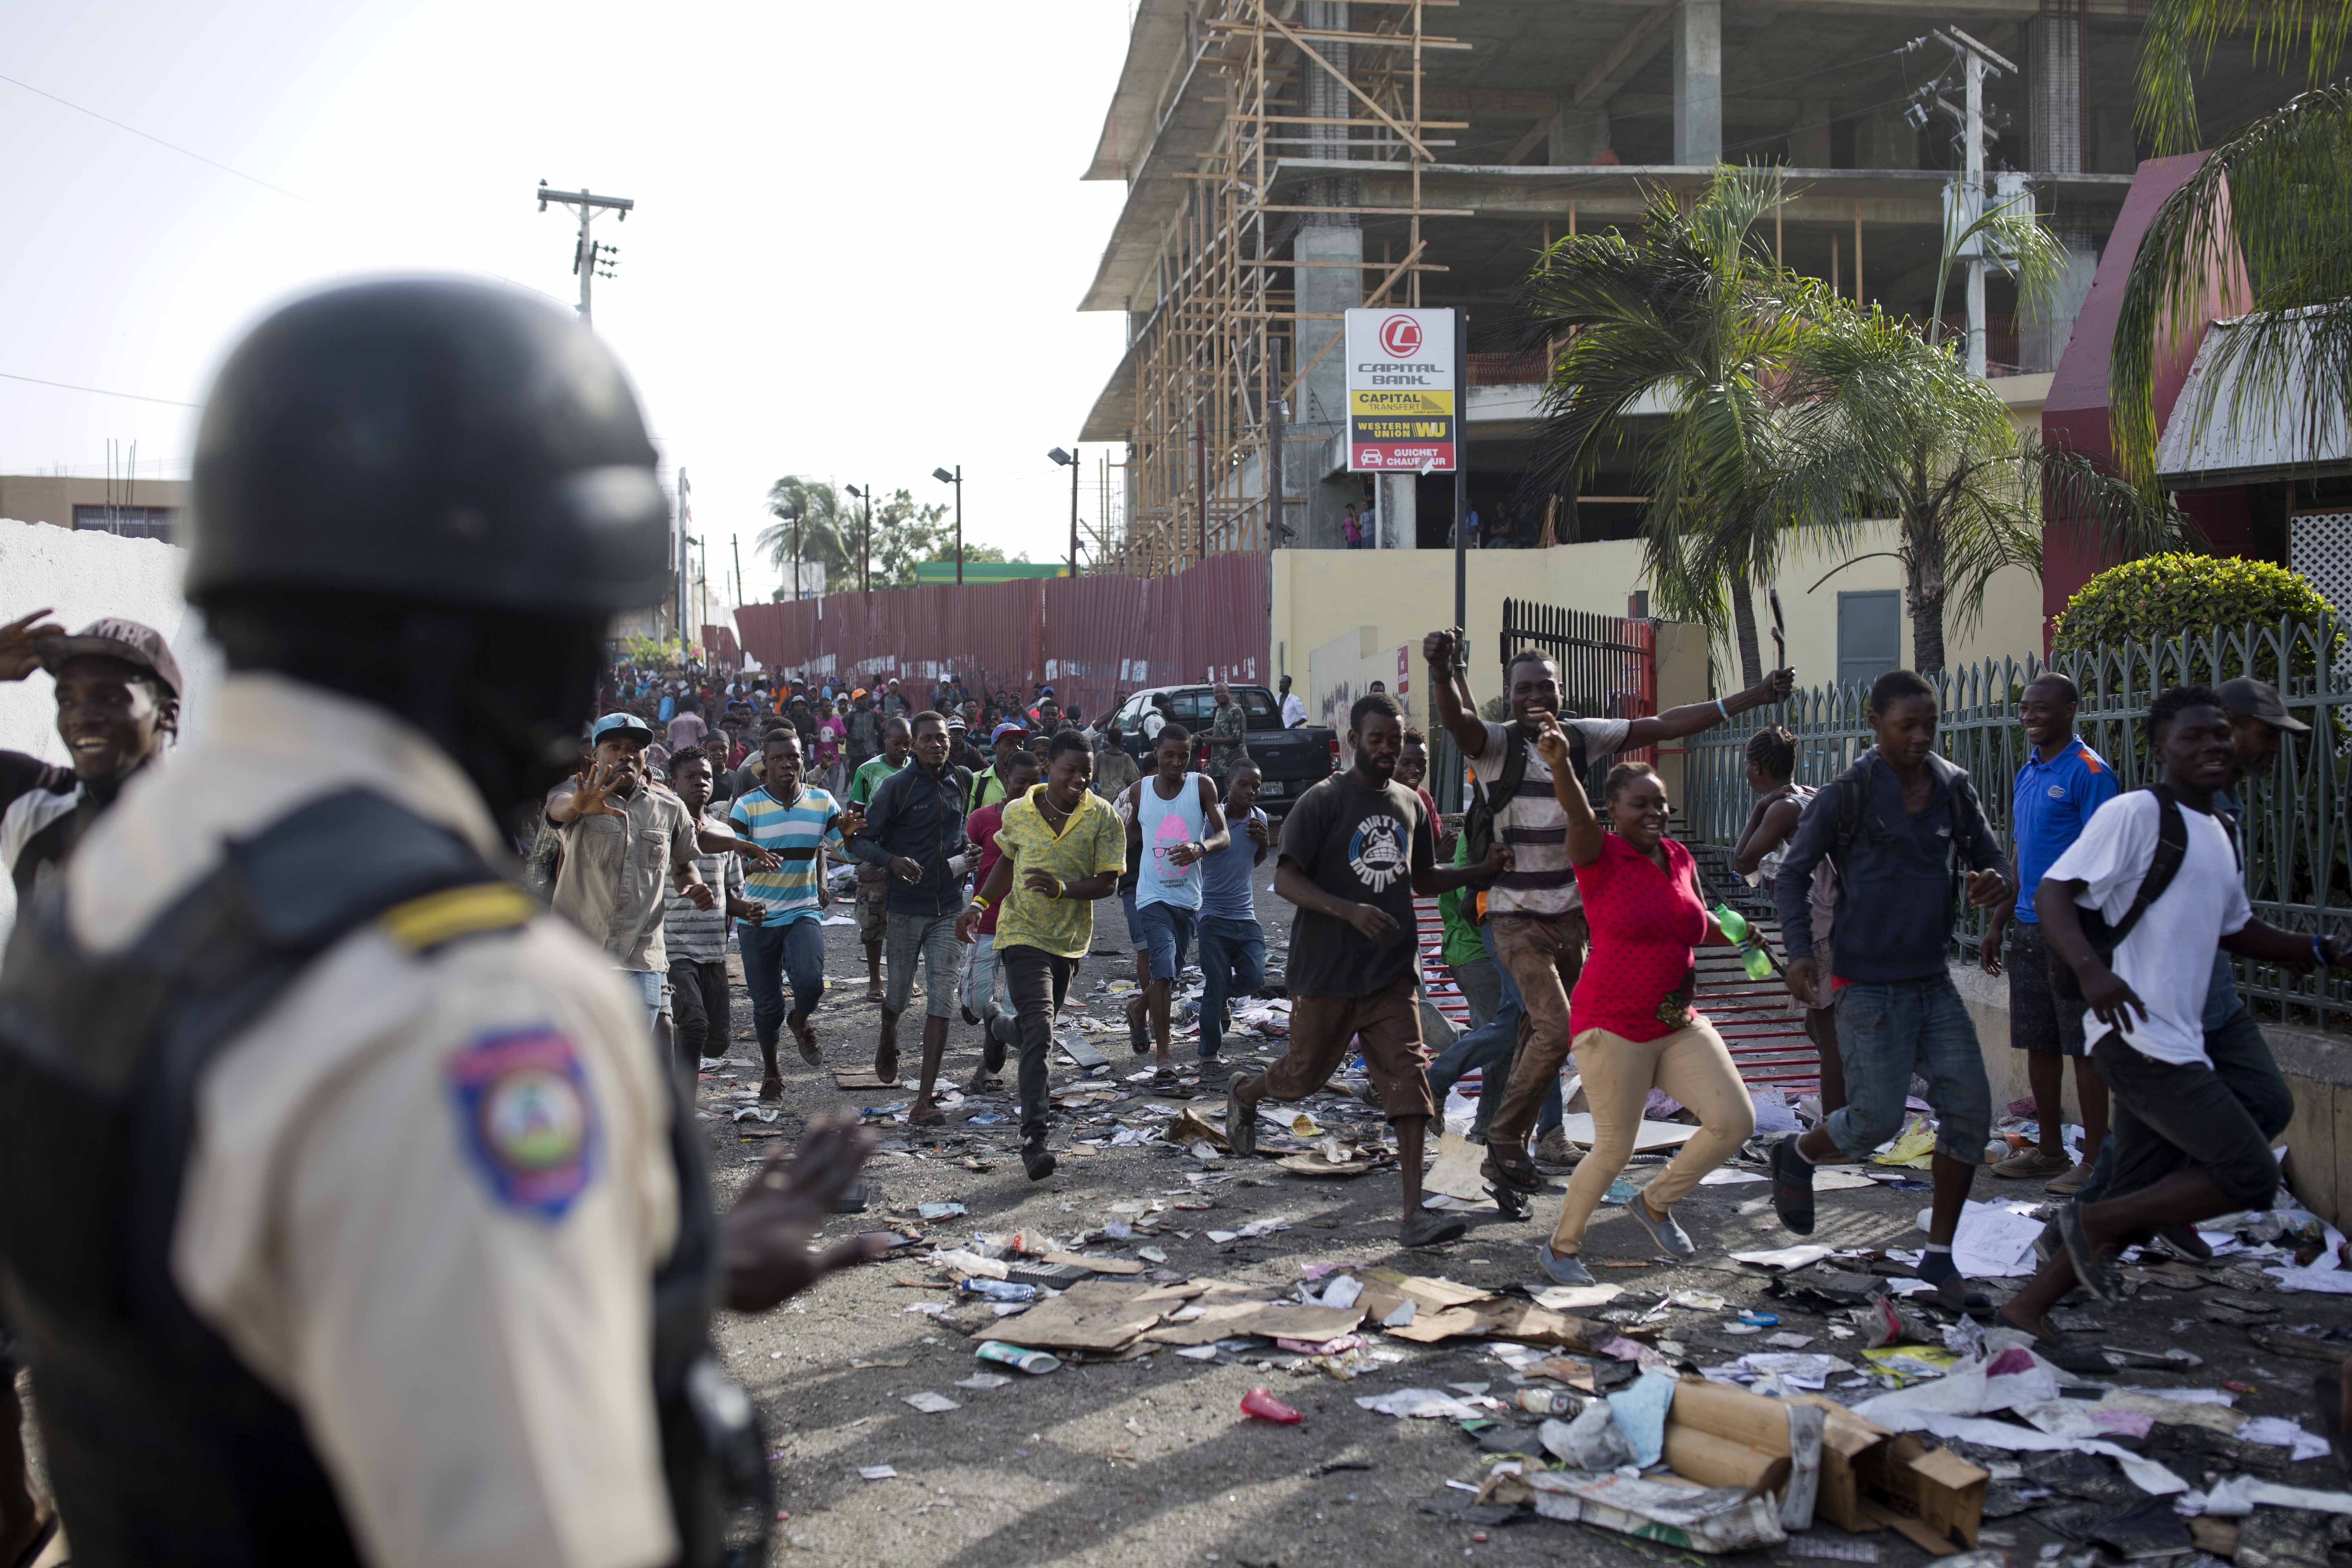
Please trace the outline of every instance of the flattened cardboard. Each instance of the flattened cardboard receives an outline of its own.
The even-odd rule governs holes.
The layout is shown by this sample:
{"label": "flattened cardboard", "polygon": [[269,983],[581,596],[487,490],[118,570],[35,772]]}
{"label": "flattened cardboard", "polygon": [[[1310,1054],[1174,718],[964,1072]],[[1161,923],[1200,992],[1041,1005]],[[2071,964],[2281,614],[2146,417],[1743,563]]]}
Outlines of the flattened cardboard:
{"label": "flattened cardboard", "polygon": [[971,1331],[973,1337],[1004,1339],[1027,1348],[1115,1354],[1130,1347],[1175,1304],[1168,1301],[1139,1301],[1145,1290],[1133,1282],[1098,1278],[1074,1284],[1059,1297],[1041,1302],[1012,1321],[991,1319]]}
{"label": "flattened cardboard", "polygon": [[1251,1336],[1288,1339],[1318,1343],[1354,1331],[1365,1314],[1361,1305],[1339,1308],[1258,1300],[1242,1300],[1210,1304],[1198,1318],[1153,1329],[1146,1337],[1155,1342],[1181,1346],[1201,1345],[1226,1338]]}

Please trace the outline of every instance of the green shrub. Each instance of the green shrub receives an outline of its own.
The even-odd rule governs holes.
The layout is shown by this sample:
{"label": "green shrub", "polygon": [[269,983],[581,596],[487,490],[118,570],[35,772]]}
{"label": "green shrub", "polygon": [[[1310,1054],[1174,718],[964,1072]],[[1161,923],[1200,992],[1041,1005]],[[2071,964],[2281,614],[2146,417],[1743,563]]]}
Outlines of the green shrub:
{"label": "green shrub", "polygon": [[[2057,659],[2098,648],[2222,632],[2234,634],[2251,623],[2274,629],[2282,620],[2308,625],[2335,622],[2335,610],[2305,577],[2267,562],[2191,553],[2166,553],[2136,560],[2099,573],[2071,598],[2057,625],[2052,650]],[[2317,659],[2308,645],[2298,649],[2288,676],[2307,679],[2316,674]],[[2346,633],[2335,629],[2329,643],[2331,656],[2345,647]],[[2256,672],[2284,689],[2274,668]],[[2265,650],[2257,664],[2276,662]]]}

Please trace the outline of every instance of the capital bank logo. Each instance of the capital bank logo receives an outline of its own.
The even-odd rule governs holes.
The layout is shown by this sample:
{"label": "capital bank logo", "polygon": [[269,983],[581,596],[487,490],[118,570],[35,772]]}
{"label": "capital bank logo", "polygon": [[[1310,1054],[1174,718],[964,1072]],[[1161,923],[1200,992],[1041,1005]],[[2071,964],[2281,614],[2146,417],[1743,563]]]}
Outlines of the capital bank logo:
{"label": "capital bank logo", "polygon": [[1421,351],[1423,340],[1422,330],[1418,322],[1410,316],[1398,314],[1387,318],[1380,326],[1378,339],[1383,350],[1393,359],[1408,359]]}

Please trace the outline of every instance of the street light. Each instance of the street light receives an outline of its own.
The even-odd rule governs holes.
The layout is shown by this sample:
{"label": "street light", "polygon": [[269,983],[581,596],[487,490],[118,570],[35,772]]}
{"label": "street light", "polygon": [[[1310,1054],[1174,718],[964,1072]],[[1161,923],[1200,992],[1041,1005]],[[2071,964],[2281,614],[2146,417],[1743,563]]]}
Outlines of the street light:
{"label": "street light", "polygon": [[956,584],[961,586],[963,582],[963,542],[961,502],[961,466],[958,465],[951,474],[946,468],[934,468],[933,477],[940,482],[953,485],[955,489],[956,547]]}
{"label": "street light", "polygon": [[1069,574],[1074,579],[1078,574],[1077,561],[1078,542],[1078,499],[1079,458],[1075,455],[1056,446],[1046,454],[1055,464],[1069,467],[1071,474],[1071,500],[1069,550]]}
{"label": "street light", "polygon": [[862,490],[856,485],[845,486],[846,493],[864,501],[865,514],[861,532],[860,592],[870,592],[868,567],[873,503],[873,494],[870,483]]}

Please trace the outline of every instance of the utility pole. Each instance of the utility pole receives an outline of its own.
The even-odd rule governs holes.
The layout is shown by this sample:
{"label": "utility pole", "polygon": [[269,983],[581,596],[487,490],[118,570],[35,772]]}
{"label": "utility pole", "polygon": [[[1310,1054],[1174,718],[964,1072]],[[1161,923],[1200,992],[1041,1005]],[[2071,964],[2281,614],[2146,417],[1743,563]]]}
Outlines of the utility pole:
{"label": "utility pole", "polygon": [[1081,464],[1076,453],[1056,447],[1046,455],[1057,465],[1067,466],[1070,469],[1071,491],[1068,555],[1068,575],[1075,579],[1078,574],[1078,485]]}
{"label": "utility pole", "polygon": [[618,247],[599,244],[592,239],[591,224],[595,215],[602,210],[615,210],[623,222],[635,205],[633,199],[593,195],[583,188],[578,192],[551,191],[542,178],[536,191],[540,211],[543,213],[551,201],[572,210],[577,216],[579,226],[573,269],[580,279],[579,314],[583,325],[592,323],[592,283],[594,277],[613,278]]}
{"label": "utility pole", "polygon": [[1453,395],[1454,552],[1454,626],[1466,627],[1466,584],[1467,509],[1466,371],[1467,312],[1458,308],[1454,311],[1454,387]]}
{"label": "utility pole", "polygon": [[861,593],[870,592],[868,568],[873,502],[873,489],[870,482],[863,489],[853,484],[843,487],[847,494],[863,501],[864,510],[861,531],[859,585]]}
{"label": "utility pole", "polygon": [[678,469],[678,500],[676,523],[676,552],[677,574],[677,630],[682,649],[687,645],[688,584],[688,527],[690,521],[690,487],[685,468]]}
{"label": "utility pole", "polygon": [[[1987,136],[1983,100],[1985,76],[1988,67],[2016,74],[2018,66],[1956,27],[1937,30],[1935,36],[1956,52],[1962,63],[1965,89],[1962,120],[1964,165],[1959,187],[1958,226],[1963,231],[1985,214],[1985,158]],[[1973,236],[1961,248],[1968,268],[1966,289],[1967,332],[1966,364],[1970,374],[1980,378],[1987,374],[1986,250],[1983,235]]]}
{"label": "utility pole", "polygon": [[1282,368],[1282,342],[1272,338],[1267,344],[1269,365],[1265,420],[1267,434],[1264,489],[1266,497],[1266,549],[1269,553],[1280,547],[1287,533],[1285,492],[1284,455],[1286,410]]}
{"label": "utility pole", "polygon": [[733,550],[735,578],[735,597],[738,607],[743,603],[744,583],[740,563],[740,535],[730,533],[730,544]]}
{"label": "utility pole", "polygon": [[955,491],[956,585],[962,585],[964,578],[963,527],[961,514],[961,475],[960,463],[951,473],[944,468],[935,468],[932,476],[940,482],[952,484]]}

